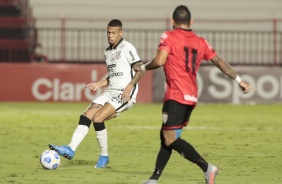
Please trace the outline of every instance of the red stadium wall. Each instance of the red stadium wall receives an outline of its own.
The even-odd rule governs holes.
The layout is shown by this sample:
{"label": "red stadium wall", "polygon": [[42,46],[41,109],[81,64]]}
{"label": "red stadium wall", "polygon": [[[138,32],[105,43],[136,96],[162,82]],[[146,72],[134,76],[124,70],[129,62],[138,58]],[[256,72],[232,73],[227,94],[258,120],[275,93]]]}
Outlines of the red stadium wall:
{"label": "red stadium wall", "polygon": [[[99,90],[92,92],[84,87],[84,85],[90,82],[100,80],[106,77],[107,73],[106,65],[102,64],[64,64],[32,63],[0,63],[0,84],[1,88],[0,93],[0,101],[28,101],[69,102],[87,102],[91,101],[102,93],[106,88],[97,89]],[[139,94],[137,100],[140,103],[147,103],[152,102],[153,94],[153,87],[152,72],[147,72],[147,74],[143,77],[139,83]]]}
{"label": "red stadium wall", "polygon": [[[59,102],[90,102],[103,92],[106,88],[102,88],[92,92],[83,86],[87,83],[100,80],[106,77],[107,71],[105,64],[61,64],[39,63],[0,63],[0,101],[36,101]],[[231,103],[235,104],[244,103],[282,103],[282,67],[253,66],[249,67],[243,66],[235,66],[234,69],[238,72],[242,79],[253,85],[257,90],[246,95],[242,93],[237,84],[224,75],[214,66],[205,66],[200,68],[197,78],[197,82],[199,87],[199,102],[208,103]],[[166,86],[162,68],[153,72],[148,70],[139,83],[139,92],[137,100],[138,103],[162,102]]]}

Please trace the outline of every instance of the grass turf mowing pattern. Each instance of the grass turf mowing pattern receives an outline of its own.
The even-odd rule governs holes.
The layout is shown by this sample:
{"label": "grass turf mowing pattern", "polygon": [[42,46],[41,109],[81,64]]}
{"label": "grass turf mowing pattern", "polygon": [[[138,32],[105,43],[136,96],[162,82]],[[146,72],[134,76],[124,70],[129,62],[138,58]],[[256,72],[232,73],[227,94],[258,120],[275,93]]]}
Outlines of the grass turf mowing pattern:
{"label": "grass turf mowing pattern", "polygon": [[[109,139],[109,150],[110,162],[107,169],[93,169],[99,155],[99,150],[92,124],[89,133],[77,150],[74,159],[69,161],[61,156],[61,163],[57,170],[45,170],[40,166],[39,157],[42,152],[48,148],[48,143],[60,144],[68,144],[77,125],[80,114],[86,109],[89,103],[0,103],[0,140],[1,144],[0,161],[0,183],[6,184],[53,184],[64,183],[75,184],[79,183],[90,184],[138,184],[150,176],[154,168],[155,161],[159,148],[159,130],[161,122],[161,104],[137,104],[130,110],[123,113],[117,118],[106,122]],[[277,104],[255,105],[199,104],[193,112],[189,125],[182,131],[182,137],[192,144],[196,149],[206,160],[219,166],[221,171],[217,178],[217,184],[265,184],[282,183],[281,169],[282,165],[282,118],[281,114],[282,105]],[[198,167],[182,158],[177,152],[173,152],[172,156],[160,180],[160,184],[204,184],[203,174]]]}

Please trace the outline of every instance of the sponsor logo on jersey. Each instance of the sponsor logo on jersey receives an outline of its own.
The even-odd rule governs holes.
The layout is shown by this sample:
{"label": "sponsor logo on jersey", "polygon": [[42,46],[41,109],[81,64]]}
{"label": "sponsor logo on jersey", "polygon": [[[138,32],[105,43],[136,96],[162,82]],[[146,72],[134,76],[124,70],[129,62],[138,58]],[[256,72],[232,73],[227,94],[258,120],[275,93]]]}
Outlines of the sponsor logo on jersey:
{"label": "sponsor logo on jersey", "polygon": [[108,68],[112,68],[117,66],[114,64],[110,64],[112,65],[108,65]]}
{"label": "sponsor logo on jersey", "polygon": [[116,67],[116,65],[114,64],[110,64],[112,65],[108,65],[108,70],[109,74],[110,72],[114,72],[114,67]]}
{"label": "sponsor logo on jersey", "polygon": [[192,96],[188,94],[185,94],[184,97],[185,100],[188,101],[196,102],[199,100],[194,96],[192,94]]}
{"label": "sponsor logo on jersey", "polygon": [[115,73],[110,73],[109,76],[110,78],[113,77],[123,76],[123,72],[117,72]]}

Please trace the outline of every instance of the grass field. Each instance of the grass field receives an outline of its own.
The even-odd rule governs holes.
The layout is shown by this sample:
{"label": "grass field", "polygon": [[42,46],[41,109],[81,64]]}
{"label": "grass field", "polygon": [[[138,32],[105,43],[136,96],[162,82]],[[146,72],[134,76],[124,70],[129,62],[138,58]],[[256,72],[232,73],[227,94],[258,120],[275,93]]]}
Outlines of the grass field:
{"label": "grass field", "polygon": [[[81,112],[87,107],[89,103],[0,103],[0,139],[1,143],[0,160],[0,184],[7,184],[91,184],[138,184],[149,177],[154,167],[156,156],[159,149],[159,129],[161,121],[161,104],[137,104],[131,110],[124,113],[118,118],[106,123],[109,136],[109,149],[110,159],[109,168],[103,169],[94,169],[93,167],[97,160],[99,151],[93,126],[92,125],[88,135],[79,147],[73,160],[69,161],[61,157],[61,164],[57,170],[44,170],[39,163],[39,156],[47,147],[48,143],[61,144],[68,144],[78,121]],[[275,184],[282,183],[282,105],[235,105],[213,104],[199,104],[192,115],[189,126],[184,129],[182,137],[192,144],[203,155],[205,159],[219,166],[221,171],[217,178],[217,184]],[[178,153],[174,152],[160,180],[159,184],[204,184],[203,175],[199,168],[182,158]]]}

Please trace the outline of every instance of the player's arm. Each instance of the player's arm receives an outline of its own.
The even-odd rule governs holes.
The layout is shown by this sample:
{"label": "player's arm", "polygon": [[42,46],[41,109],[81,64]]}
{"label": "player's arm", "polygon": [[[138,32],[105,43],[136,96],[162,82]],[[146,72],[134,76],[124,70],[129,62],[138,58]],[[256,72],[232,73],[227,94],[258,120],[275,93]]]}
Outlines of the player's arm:
{"label": "player's arm", "polygon": [[167,59],[169,53],[165,50],[158,50],[156,55],[151,62],[148,63],[142,66],[141,65],[141,70],[152,70],[160,67],[164,65]]}
{"label": "player's arm", "polygon": [[129,84],[130,85],[134,86],[134,85],[138,84],[137,83],[145,73],[145,71],[138,71],[138,67],[139,68],[144,64],[140,61],[137,62],[132,65],[134,66],[132,66],[136,73],[135,74]]}
{"label": "player's arm", "polygon": [[89,90],[94,91],[99,88],[103,86],[105,86],[109,84],[109,77],[106,77],[108,78],[99,81],[95,83],[90,83],[86,85],[85,86],[85,87],[91,89]]}
{"label": "player's arm", "polygon": [[239,86],[240,86],[244,93],[248,93],[251,90],[255,90],[255,88],[254,88],[244,81],[243,82],[239,76],[226,61],[222,59],[217,55],[210,60],[216,66],[226,75],[237,82],[238,82]]}
{"label": "player's arm", "polygon": [[139,61],[134,63],[133,62],[132,67],[136,72],[132,79],[124,90],[122,95],[122,99],[125,103],[126,102],[130,100],[131,89],[132,91],[133,88],[142,77],[145,73],[145,71],[138,70],[138,68],[139,68],[143,65],[141,61]]}
{"label": "player's arm", "polygon": [[217,54],[216,56],[215,56],[211,59],[212,63],[218,67],[224,74],[228,76],[232,79],[235,80],[237,76],[237,74],[227,62],[219,57]]}

